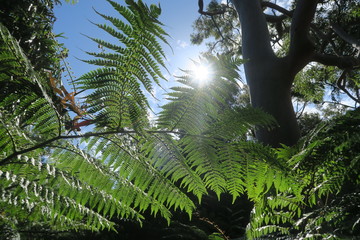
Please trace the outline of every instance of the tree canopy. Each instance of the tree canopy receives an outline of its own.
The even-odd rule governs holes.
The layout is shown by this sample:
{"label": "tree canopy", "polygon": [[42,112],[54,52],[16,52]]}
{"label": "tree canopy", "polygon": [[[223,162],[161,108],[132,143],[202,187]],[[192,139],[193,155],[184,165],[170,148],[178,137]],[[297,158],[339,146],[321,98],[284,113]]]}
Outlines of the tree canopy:
{"label": "tree canopy", "polygon": [[[155,120],[149,118],[151,107],[145,95],[166,80],[163,73],[166,68],[164,48],[168,45],[168,36],[158,18],[161,13],[161,5],[147,5],[143,1],[127,0],[123,3],[107,0],[119,15],[113,16],[98,12],[108,23],[95,25],[118,41],[112,44],[96,36],[87,37],[104,48],[99,52],[88,52],[90,58],[83,61],[99,67],[70,82],[72,90],[62,80],[63,62],[66,51],[56,40],[53,33],[52,1],[39,1],[29,5],[27,1],[2,6],[0,13],[5,16],[0,24],[0,154],[0,236],[13,233],[27,234],[36,230],[65,237],[62,232],[91,230],[105,235],[110,231],[122,233],[122,227],[134,222],[147,224],[150,217],[157,217],[169,223],[174,230],[162,232],[160,237],[177,239],[185,236],[189,239],[228,239],[245,236],[249,238],[341,239],[360,235],[359,187],[360,113],[356,105],[345,113],[332,116],[330,120],[315,118],[302,118],[301,138],[291,129],[298,126],[291,101],[294,96],[302,101],[323,102],[323,98],[317,96],[326,83],[358,101],[358,56],[356,39],[359,33],[356,27],[359,11],[357,1],[295,1],[288,10],[271,2],[240,0],[222,5],[212,1],[208,9],[199,0],[199,13],[203,15],[196,24],[197,33],[193,36],[194,42],[200,42],[213,35],[218,42],[210,43],[210,52],[203,55],[195,65],[209,64],[214,68],[210,80],[200,84],[193,70],[182,70],[182,75],[177,77],[178,85],[171,89],[168,100]],[[247,228],[236,232],[213,220],[208,206],[217,200],[229,200],[235,205],[222,211],[237,213],[234,206],[251,201],[251,213],[237,212],[250,215],[237,217],[246,219]],[[240,83],[239,67],[245,65],[246,79],[250,86],[251,107],[246,101],[247,87]],[[268,106],[259,95],[270,91]],[[259,28],[252,29],[248,13],[252,16]],[[197,220],[211,226],[211,231],[193,222]],[[302,69],[312,59],[326,65],[315,64]],[[42,10],[42,15],[29,11],[29,7]],[[310,56],[305,50],[310,40],[312,46]],[[180,216],[183,211],[188,215],[187,221]],[[279,76],[280,82],[267,82]],[[295,121],[286,126],[282,120]],[[241,29],[237,20],[236,13],[240,15]],[[310,94],[305,90],[313,88],[314,92]],[[284,134],[288,129],[292,139]],[[13,26],[8,19],[16,19]],[[259,49],[254,53],[252,44]],[[318,29],[327,33],[323,37]],[[245,224],[240,219],[235,224]],[[346,13],[347,18],[339,18]]]}

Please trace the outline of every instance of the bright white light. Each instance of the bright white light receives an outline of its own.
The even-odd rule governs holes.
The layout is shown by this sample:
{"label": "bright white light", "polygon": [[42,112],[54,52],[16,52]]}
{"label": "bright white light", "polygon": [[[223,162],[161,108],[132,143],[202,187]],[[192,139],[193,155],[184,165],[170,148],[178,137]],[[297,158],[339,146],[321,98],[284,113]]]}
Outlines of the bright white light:
{"label": "bright white light", "polygon": [[198,66],[194,66],[193,71],[194,71],[195,79],[200,83],[204,83],[210,80],[211,75],[210,72],[210,68],[208,66],[200,65],[196,65]]}

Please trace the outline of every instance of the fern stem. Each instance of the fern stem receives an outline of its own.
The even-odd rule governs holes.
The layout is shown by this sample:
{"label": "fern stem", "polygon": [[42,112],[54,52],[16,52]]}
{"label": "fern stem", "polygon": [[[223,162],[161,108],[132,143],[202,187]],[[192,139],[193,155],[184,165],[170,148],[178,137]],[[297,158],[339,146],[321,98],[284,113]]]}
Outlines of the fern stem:
{"label": "fern stem", "polygon": [[29,148],[18,151],[16,151],[11,154],[7,157],[2,160],[1,159],[0,166],[7,164],[11,159],[12,159],[18,156],[19,155],[41,148],[45,146],[50,143],[55,141],[61,139],[61,136],[58,136],[43,142],[39,144]]}
{"label": "fern stem", "polygon": [[14,153],[18,151],[17,150],[15,142],[13,137],[11,133],[6,126],[6,124],[1,120],[0,120],[5,129],[11,140],[13,147],[13,151]]}
{"label": "fern stem", "polygon": [[[0,161],[0,166],[6,165],[12,159],[18,156],[19,155],[41,148],[45,147],[49,144],[55,141],[63,139],[69,139],[84,138],[100,136],[104,135],[117,134],[134,134],[138,133],[137,131],[133,130],[117,130],[119,131],[98,132],[94,132],[96,133],[91,132],[80,135],[61,135],[47,140],[34,146],[20,151],[16,151]],[[206,136],[202,135],[193,135],[180,132],[164,130],[150,130],[145,132],[152,134],[156,133],[159,134],[174,134],[192,136],[199,137],[203,137],[207,138]]]}

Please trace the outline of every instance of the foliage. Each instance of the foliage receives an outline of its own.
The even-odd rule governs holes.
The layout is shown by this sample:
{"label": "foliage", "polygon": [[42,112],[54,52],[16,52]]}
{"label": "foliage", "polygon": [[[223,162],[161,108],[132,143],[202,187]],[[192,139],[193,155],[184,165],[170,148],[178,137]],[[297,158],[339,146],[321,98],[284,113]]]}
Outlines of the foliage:
{"label": "foliage", "polygon": [[[321,110],[322,119],[315,115],[305,115],[300,121],[304,140],[296,146],[277,149],[268,149],[267,162],[277,162],[284,170],[273,173],[274,167],[270,165],[255,166],[264,170],[265,180],[251,186],[247,186],[247,194],[254,201],[255,205],[248,228],[248,238],[257,238],[262,236],[266,239],[293,237],[303,239],[345,238],[358,235],[358,209],[350,201],[357,201],[359,177],[357,161],[359,154],[357,150],[359,139],[356,133],[348,138],[348,132],[358,131],[358,109],[341,117],[349,107],[340,102],[345,95],[353,101],[355,108],[359,102],[358,75],[358,58],[359,44],[358,17],[359,1],[350,1],[335,0],[333,1],[319,1],[315,17],[310,26],[309,35],[314,48],[319,54],[338,56],[351,59],[354,63],[351,68],[337,65],[332,62],[328,66],[312,63],[305,67],[296,77],[292,91],[292,97],[306,106],[308,102],[317,104]],[[241,54],[240,29],[239,21],[234,11],[231,1],[211,1],[207,10],[194,24],[195,33],[191,36],[193,43],[198,44],[206,41],[210,52],[219,54],[226,53],[237,55]],[[268,25],[272,46],[278,56],[286,56],[290,45],[290,27],[294,18],[294,9],[300,1],[293,1],[284,5],[275,1],[260,1]],[[321,108],[322,104],[330,100],[336,105],[332,108]],[[338,146],[346,146],[347,151],[339,151]],[[331,122],[321,123],[325,118],[331,119]],[[326,98],[329,91],[331,99]],[[277,155],[271,161],[273,154]],[[225,9],[222,12],[216,9]],[[270,171],[265,171],[268,166]]]}
{"label": "foliage", "polygon": [[[234,171],[243,168],[248,150],[262,146],[244,143],[248,129],[257,124],[271,124],[273,119],[258,110],[230,105],[236,93],[237,65],[242,61],[224,56],[209,57],[205,60],[218,67],[213,83],[203,87],[197,86],[190,75],[185,75],[178,80],[187,87],[176,87],[170,95],[173,99],[172,103],[165,106],[156,128],[151,127],[147,114],[149,107],[144,91],[152,92],[152,84],[159,84],[159,79],[164,78],[159,68],[165,66],[163,60],[164,54],[158,39],[166,43],[166,35],[157,19],[161,9],[153,4],[149,7],[140,1],[127,1],[127,7],[109,0],[109,2],[127,22],[99,13],[113,25],[96,25],[120,41],[115,45],[96,38],[89,38],[105,47],[110,52],[88,53],[97,59],[85,61],[102,67],[84,75],[75,82],[78,91],[86,90],[84,99],[80,104],[75,98],[78,92],[68,92],[48,69],[34,69],[30,60],[5,26],[1,25],[1,84],[9,87],[2,89],[1,110],[1,149],[2,155],[0,172],[1,182],[1,206],[3,222],[15,226],[19,223],[45,224],[59,230],[76,229],[88,229],[97,230],[114,228],[113,217],[141,221],[143,212],[149,208],[154,216],[159,214],[169,221],[171,216],[170,209],[182,209],[190,215],[196,206],[184,192],[191,192],[200,199],[207,192],[206,187],[219,194],[224,191],[230,191],[234,198],[243,192],[246,181]],[[94,125],[90,131],[78,134],[77,130],[86,125]],[[187,104],[196,100],[203,104]],[[194,149],[194,141],[198,143],[200,148]],[[235,125],[237,130],[228,134]],[[194,123],[195,118],[202,120]]]}
{"label": "foliage", "polygon": [[[278,236],[271,233],[292,234],[297,238],[312,239],[328,238],[335,239],[341,239],[359,235],[359,208],[354,202],[358,202],[359,190],[359,142],[360,113],[358,109],[329,122],[322,123],[311,133],[306,136],[297,146],[292,148],[287,147],[277,150],[278,159],[286,162],[289,168],[286,183],[287,187],[283,190],[274,184],[274,188],[258,202],[255,205],[252,220],[249,226],[249,236],[258,237],[264,234],[270,236]],[[297,183],[289,181],[291,179]]]}
{"label": "foliage", "polygon": [[231,8],[227,5],[222,3],[220,5],[216,0],[212,0],[207,7],[207,12],[215,12],[221,9],[225,9],[224,14],[218,14],[211,16],[201,16],[194,22],[193,27],[196,31],[191,34],[191,42],[194,44],[200,44],[208,39],[213,37],[215,41],[207,41],[206,44],[208,47],[210,52],[218,53],[241,54],[239,34],[240,35],[239,27],[240,29],[240,24],[237,18],[237,13],[235,9]]}
{"label": "foliage", "polygon": [[[60,231],[86,229],[96,231],[105,229],[116,230],[116,222],[137,221],[141,223],[146,215],[160,216],[169,222],[176,210],[184,211],[191,217],[195,211],[200,212],[203,197],[212,193],[219,199],[226,193],[230,194],[233,202],[240,198],[248,198],[255,204],[247,232],[249,238],[267,237],[272,238],[288,236],[309,239],[346,237],[359,234],[359,166],[360,120],[359,109],[318,125],[319,118],[308,118],[313,126],[304,123],[307,134],[297,146],[275,149],[261,145],[251,138],[251,132],[258,126],[272,127],[276,124],[272,117],[239,101],[245,89],[240,87],[239,65],[244,62],[239,57],[228,54],[204,55],[195,65],[210,65],[213,71],[208,83],[200,83],[192,70],[183,70],[156,121],[151,123],[148,114],[150,108],[146,94],[152,92],[155,84],[160,85],[165,67],[163,46],[166,42],[167,35],[158,19],[161,9],[155,5],[146,6],[142,1],[126,0],[126,6],[107,0],[124,20],[99,13],[109,24],[94,24],[118,40],[118,44],[110,43],[98,38],[88,37],[105,49],[101,52],[88,52],[93,59],[83,61],[100,66],[75,81],[77,92],[68,92],[55,73],[58,69],[49,69],[44,66],[35,68],[29,56],[7,28],[0,23],[0,84],[5,87],[1,89],[0,108],[0,219],[0,223],[14,227],[49,228]],[[206,233],[200,229],[176,221],[174,233],[167,229],[170,237],[178,236],[179,231],[184,231],[183,236],[206,238]],[[210,240],[224,238],[225,234],[216,225],[216,233],[209,235]],[[84,94],[80,100],[75,98],[81,90]],[[235,215],[241,211],[229,211]],[[199,217],[213,224],[209,219]]]}
{"label": "foliage", "polygon": [[[141,141],[140,137],[136,139],[131,136],[132,131],[122,135],[120,130],[115,134],[107,136],[101,130],[96,133],[88,133],[88,136],[103,136],[88,139],[88,147],[84,150],[75,139],[84,137],[77,134],[69,134],[69,130],[75,130],[74,125],[79,119],[95,113],[94,109],[87,114],[74,100],[74,93],[69,94],[51,74],[35,71],[19,45],[5,27],[1,25],[1,60],[2,64],[1,85],[10,86],[2,90],[1,109],[1,151],[3,155],[1,162],[2,219],[9,224],[26,221],[31,221],[35,224],[42,222],[58,229],[81,228],[97,229],[112,228],[114,224],[108,220],[114,215],[124,218],[132,218],[139,221],[143,218],[140,213],[150,205],[154,214],[160,212],[167,220],[171,216],[168,207],[181,207],[190,212],[194,204],[169,181],[163,178],[159,171],[147,162],[142,160],[144,154],[138,154],[139,150],[133,149],[134,141]],[[111,2],[121,15],[128,19],[135,29],[141,29],[142,35],[122,35],[122,40],[131,42],[133,48],[138,48],[139,57],[152,61],[152,57],[159,59],[157,48],[154,51],[155,37],[163,38],[164,34],[158,25],[157,17],[160,9],[154,5],[149,9],[143,4],[129,1],[130,9]],[[116,114],[114,119],[121,119],[118,129],[123,129],[140,119],[138,112],[144,112],[145,101],[135,76],[148,81],[147,73],[156,76],[157,66],[151,61],[152,68],[135,69],[131,74],[132,82],[121,82],[127,75],[121,68],[117,70],[122,78],[118,81],[123,94],[119,101],[128,100],[130,105],[123,107],[124,111],[114,112],[111,99],[106,103],[110,113],[100,113],[93,117],[93,122],[101,122],[107,114]],[[128,51],[124,54],[119,56],[121,61],[128,66],[134,63]],[[96,103],[91,101],[96,93],[95,91],[87,101],[92,109],[96,107]],[[106,144],[106,149],[101,160],[95,156]],[[102,129],[114,129],[112,121],[103,124]],[[152,52],[144,52],[143,45],[137,45],[141,39]],[[82,85],[92,72],[80,79]],[[173,196],[172,202],[168,201],[164,196]],[[110,150],[116,146],[118,156]],[[99,80],[100,84],[111,72]],[[117,95],[112,95],[113,99],[117,99]],[[91,88],[91,81],[86,88]],[[132,27],[123,25],[128,29]],[[107,26],[101,26],[108,30]]]}
{"label": "foliage", "polygon": [[53,11],[54,4],[60,4],[60,1],[56,0],[15,0],[13,1],[5,1],[1,4],[0,11],[0,17],[1,21],[19,43],[24,52],[29,59],[32,65],[36,70],[40,70],[41,68],[54,70],[58,68],[59,60],[57,56],[58,44],[53,37],[52,29],[55,18]]}

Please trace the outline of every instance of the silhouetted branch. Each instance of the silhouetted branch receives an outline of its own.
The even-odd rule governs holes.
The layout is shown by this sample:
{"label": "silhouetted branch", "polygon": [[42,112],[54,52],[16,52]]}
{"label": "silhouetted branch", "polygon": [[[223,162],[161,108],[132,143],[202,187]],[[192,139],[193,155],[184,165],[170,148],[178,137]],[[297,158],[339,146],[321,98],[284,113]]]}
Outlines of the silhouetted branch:
{"label": "silhouetted branch", "polygon": [[265,1],[264,1],[260,4],[264,7],[268,7],[278,11],[279,12],[288,17],[292,17],[293,15],[293,11],[290,11],[278,5],[271,2]]}
{"label": "silhouetted branch", "polygon": [[291,24],[290,36],[291,36],[289,52],[290,64],[293,68],[295,72],[297,72],[310,62],[310,57],[314,52],[315,48],[313,43],[309,38],[309,33],[311,25],[312,20],[313,20],[318,2],[318,0],[298,0],[295,11],[294,11]]}
{"label": "silhouetted branch", "polygon": [[350,56],[338,56],[327,54],[314,54],[311,60],[328,66],[336,66],[340,68],[341,69],[352,69],[360,66],[360,59],[355,58]]}
{"label": "silhouetted branch", "polygon": [[345,69],[337,81],[337,85],[339,89],[340,89],[349,97],[354,101],[358,103],[360,103],[360,100],[352,95],[346,88],[346,80],[347,82],[346,76],[348,71],[346,70]]}
{"label": "silhouetted branch", "polygon": [[350,35],[343,30],[338,24],[334,23],[332,23],[331,26],[335,33],[345,41],[350,44],[360,52],[360,40]]}
{"label": "silhouetted branch", "polygon": [[210,12],[204,11],[204,5],[203,0],[198,0],[198,4],[199,8],[198,12],[203,15],[210,16],[220,15],[225,13],[225,9],[220,9],[216,11],[212,12]]}

